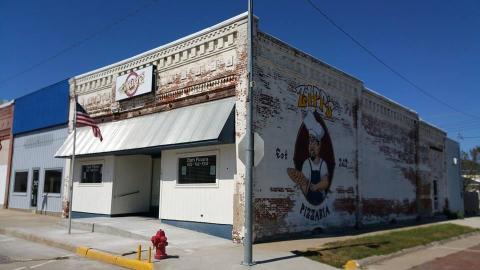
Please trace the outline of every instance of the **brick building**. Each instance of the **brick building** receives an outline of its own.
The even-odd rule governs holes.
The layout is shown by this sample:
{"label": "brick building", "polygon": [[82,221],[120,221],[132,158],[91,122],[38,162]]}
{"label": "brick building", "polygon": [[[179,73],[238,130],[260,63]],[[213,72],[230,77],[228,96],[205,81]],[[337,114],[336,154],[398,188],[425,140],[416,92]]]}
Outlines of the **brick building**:
{"label": "brick building", "polygon": [[[93,137],[89,128],[78,128],[76,151],[78,158],[74,171],[73,213],[78,216],[149,213],[167,223],[195,229],[236,240],[242,239],[244,220],[244,185],[245,169],[237,147],[245,133],[247,80],[246,68],[247,14],[242,14],[221,23],[173,42],[125,60],[75,77],[70,80],[70,125],[72,120],[75,93],[79,102],[98,123],[104,138],[103,143]],[[460,194],[448,190],[449,183],[455,184],[459,179],[447,176],[447,149],[458,149],[458,144],[445,148],[445,132],[421,120],[417,113],[366,88],[362,81],[300,51],[260,30],[256,22],[254,38],[254,130],[264,141],[264,157],[254,169],[254,232],[256,240],[312,230],[386,222],[432,215],[443,210],[447,200],[458,200]],[[67,158],[72,154],[72,138],[71,134],[55,155]]]}
{"label": "brick building", "polygon": [[13,101],[11,102],[6,102],[0,105],[0,206],[6,207],[8,201],[9,169],[11,161],[11,155],[12,133],[13,105]]}

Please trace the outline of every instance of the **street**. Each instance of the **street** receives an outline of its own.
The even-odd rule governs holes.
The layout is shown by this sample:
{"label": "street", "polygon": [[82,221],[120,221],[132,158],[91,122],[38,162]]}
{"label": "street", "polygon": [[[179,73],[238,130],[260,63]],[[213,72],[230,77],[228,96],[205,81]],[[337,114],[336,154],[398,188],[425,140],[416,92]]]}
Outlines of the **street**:
{"label": "street", "polygon": [[425,248],[414,252],[410,252],[403,255],[391,258],[368,266],[368,270],[451,270],[456,269],[469,270],[480,269],[480,241],[480,235],[476,234],[471,236],[437,245]]}
{"label": "street", "polygon": [[452,269],[473,270],[480,269],[480,245],[477,245],[466,249],[434,260],[417,266],[410,269],[412,270],[448,270]]}
{"label": "street", "polygon": [[0,234],[0,270],[21,270],[32,269],[43,270],[50,269],[54,270],[57,269],[124,269],[119,267],[79,257],[77,255],[65,250],[55,248]]}

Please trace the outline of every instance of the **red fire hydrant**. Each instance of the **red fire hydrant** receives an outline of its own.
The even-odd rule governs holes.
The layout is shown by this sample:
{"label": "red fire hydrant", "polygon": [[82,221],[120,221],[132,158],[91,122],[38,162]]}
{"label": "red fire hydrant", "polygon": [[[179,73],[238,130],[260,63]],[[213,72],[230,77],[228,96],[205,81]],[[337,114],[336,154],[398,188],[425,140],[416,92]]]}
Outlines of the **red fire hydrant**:
{"label": "red fire hydrant", "polygon": [[168,246],[167,238],[164,231],[160,229],[160,230],[157,231],[156,235],[155,235],[151,237],[151,241],[154,246],[156,250],[155,259],[161,260],[162,259],[167,258],[166,249],[167,244]]}

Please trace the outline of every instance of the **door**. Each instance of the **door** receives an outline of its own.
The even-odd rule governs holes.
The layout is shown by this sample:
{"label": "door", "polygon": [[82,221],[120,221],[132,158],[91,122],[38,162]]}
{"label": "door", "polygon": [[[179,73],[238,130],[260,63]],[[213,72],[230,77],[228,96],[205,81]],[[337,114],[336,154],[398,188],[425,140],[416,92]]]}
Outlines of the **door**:
{"label": "door", "polygon": [[32,179],[31,197],[31,201],[30,206],[33,207],[37,207],[38,196],[39,178],[39,172],[38,168],[33,170]]}
{"label": "door", "polygon": [[153,164],[152,169],[152,178],[151,191],[150,212],[151,216],[155,217],[159,217],[160,185],[161,171],[161,158],[159,157],[157,158],[153,158],[152,160]]}

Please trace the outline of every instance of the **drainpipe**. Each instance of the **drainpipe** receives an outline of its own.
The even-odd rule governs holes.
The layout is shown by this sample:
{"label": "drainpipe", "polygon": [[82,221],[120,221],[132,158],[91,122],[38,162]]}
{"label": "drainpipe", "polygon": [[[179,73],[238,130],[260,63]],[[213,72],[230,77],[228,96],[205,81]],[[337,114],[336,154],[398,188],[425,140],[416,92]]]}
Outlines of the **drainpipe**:
{"label": "drainpipe", "polygon": [[252,41],[253,33],[253,0],[248,0],[248,12],[247,49],[248,61],[247,65],[248,81],[247,109],[246,130],[246,158],[245,189],[245,224],[244,247],[244,259],[242,264],[249,266],[253,264],[252,257],[252,243],[253,237],[252,233],[253,229],[252,212],[252,198],[253,176],[252,178],[253,170],[253,160],[254,156],[252,124],[253,120],[253,98],[252,94],[253,82],[253,67]]}

